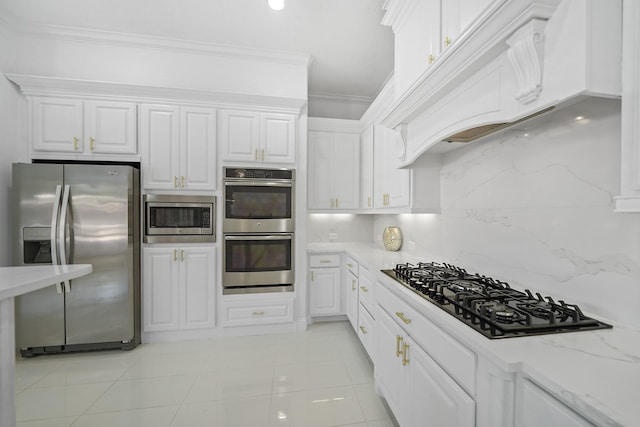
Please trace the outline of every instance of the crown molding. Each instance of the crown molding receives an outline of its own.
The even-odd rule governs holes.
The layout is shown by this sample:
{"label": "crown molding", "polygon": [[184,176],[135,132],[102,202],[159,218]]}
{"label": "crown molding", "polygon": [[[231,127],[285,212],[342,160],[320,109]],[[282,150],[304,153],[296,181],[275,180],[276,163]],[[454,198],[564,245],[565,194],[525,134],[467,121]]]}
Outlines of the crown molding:
{"label": "crown molding", "polygon": [[326,92],[315,91],[311,91],[307,94],[309,99],[320,100],[343,103],[370,104],[374,101],[375,97],[366,96],[343,94],[338,94]]}
{"label": "crown molding", "polygon": [[19,86],[24,95],[31,96],[79,97],[93,99],[113,99],[128,100],[132,102],[151,102],[156,103],[169,102],[175,104],[196,104],[219,108],[237,108],[261,110],[266,108],[270,111],[294,114],[300,114],[301,109],[306,105],[307,100],[300,98],[290,98],[195,89],[153,86],[134,84],[94,81],[6,73],[6,77]]}
{"label": "crown molding", "polygon": [[181,39],[166,37],[117,32],[84,28],[31,23],[19,20],[7,25],[13,32],[23,37],[31,37],[87,43],[110,45],[124,47],[162,50],[166,51],[211,56],[233,57],[246,59],[250,58],[258,60],[301,66],[308,68],[312,61],[311,55],[292,52],[236,46],[202,41]]}

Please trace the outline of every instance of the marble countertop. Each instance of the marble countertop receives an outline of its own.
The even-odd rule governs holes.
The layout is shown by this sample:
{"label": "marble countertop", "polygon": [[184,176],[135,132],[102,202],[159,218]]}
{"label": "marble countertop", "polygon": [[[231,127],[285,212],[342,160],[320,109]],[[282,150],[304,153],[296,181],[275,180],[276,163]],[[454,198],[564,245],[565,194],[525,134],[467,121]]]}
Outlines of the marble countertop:
{"label": "marble countertop", "polygon": [[88,264],[78,264],[74,265],[66,265],[58,266],[51,265],[29,266],[5,267],[0,267],[0,300],[15,297],[53,284],[85,275],[92,272],[92,266]]}
{"label": "marble countertop", "polygon": [[[640,330],[598,318],[613,325],[613,329],[597,330],[492,340],[481,335],[439,308],[396,283],[385,275],[378,274],[379,282],[482,357],[487,358],[499,368],[529,378],[559,399],[600,426],[640,426]],[[407,252],[389,252],[372,244],[351,243],[337,244],[308,244],[308,252],[345,251],[371,272],[390,268],[400,262],[433,261],[440,262],[447,261],[432,254],[418,254]]]}

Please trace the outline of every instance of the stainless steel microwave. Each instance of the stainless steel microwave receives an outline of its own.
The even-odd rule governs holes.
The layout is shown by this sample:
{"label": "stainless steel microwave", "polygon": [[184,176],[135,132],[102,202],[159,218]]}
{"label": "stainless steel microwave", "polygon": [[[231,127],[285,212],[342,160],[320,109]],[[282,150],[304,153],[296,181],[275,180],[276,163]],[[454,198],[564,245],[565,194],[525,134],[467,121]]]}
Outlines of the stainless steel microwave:
{"label": "stainless steel microwave", "polygon": [[144,195],[145,213],[145,224],[144,243],[179,243],[202,242],[215,242],[215,218],[216,200],[215,196],[167,195]]}

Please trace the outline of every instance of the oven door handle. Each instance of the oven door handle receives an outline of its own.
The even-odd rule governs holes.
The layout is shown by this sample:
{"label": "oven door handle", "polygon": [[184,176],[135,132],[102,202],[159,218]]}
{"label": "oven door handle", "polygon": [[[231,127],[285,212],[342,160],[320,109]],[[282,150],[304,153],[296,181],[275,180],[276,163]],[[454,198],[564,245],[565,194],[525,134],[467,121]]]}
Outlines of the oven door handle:
{"label": "oven door handle", "polygon": [[293,182],[278,182],[268,181],[264,182],[258,181],[225,181],[224,185],[232,187],[245,186],[271,187],[293,188]]}
{"label": "oven door handle", "polygon": [[292,235],[288,234],[289,235],[225,235],[224,239],[231,241],[256,240],[262,241],[283,240],[292,240]]}

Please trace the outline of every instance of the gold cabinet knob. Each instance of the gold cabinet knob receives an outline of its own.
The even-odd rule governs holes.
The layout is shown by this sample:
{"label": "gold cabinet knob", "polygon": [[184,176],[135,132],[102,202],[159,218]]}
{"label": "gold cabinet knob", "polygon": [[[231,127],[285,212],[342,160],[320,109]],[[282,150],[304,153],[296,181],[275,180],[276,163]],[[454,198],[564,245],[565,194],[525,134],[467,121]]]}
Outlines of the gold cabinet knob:
{"label": "gold cabinet knob", "polygon": [[94,146],[95,139],[92,137],[90,137],[89,140],[89,147],[91,151],[93,151],[95,147]]}
{"label": "gold cabinet knob", "polygon": [[435,60],[435,58],[433,54],[429,54],[428,59],[428,64],[432,64]]}
{"label": "gold cabinet knob", "polygon": [[177,180],[177,176],[174,176],[174,188],[177,188],[178,186]]}
{"label": "gold cabinet knob", "polygon": [[445,36],[444,42],[444,46],[445,48],[449,46],[452,42],[452,40],[447,36],[446,38]]}
{"label": "gold cabinet knob", "polygon": [[177,261],[177,249],[174,249],[173,252],[174,256],[173,257],[174,261]]}
{"label": "gold cabinet knob", "polygon": [[73,148],[74,150],[78,150],[79,148],[78,141],[80,140],[76,137],[74,137],[73,140]]}

